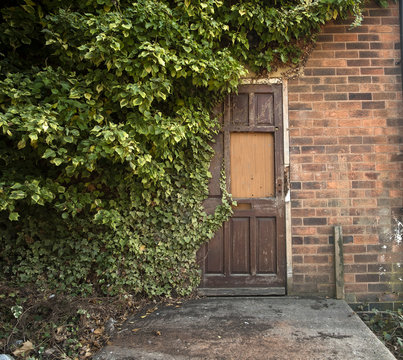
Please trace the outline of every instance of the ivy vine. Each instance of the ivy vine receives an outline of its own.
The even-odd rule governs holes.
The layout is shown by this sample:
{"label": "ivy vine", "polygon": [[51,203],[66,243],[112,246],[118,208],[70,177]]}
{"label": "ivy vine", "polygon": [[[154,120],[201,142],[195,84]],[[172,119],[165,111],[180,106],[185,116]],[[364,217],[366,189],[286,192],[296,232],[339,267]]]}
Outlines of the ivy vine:
{"label": "ivy vine", "polygon": [[3,0],[0,6],[0,225],[1,229],[0,258],[4,276],[77,293],[102,292],[108,294],[126,291],[151,295],[188,294],[199,283],[195,255],[197,250],[231,214],[231,201],[223,186],[222,203],[213,214],[205,214],[202,204],[208,193],[209,165],[212,154],[210,143],[218,129],[218,122],[209,116],[213,107],[227,94],[235,90],[246,69],[269,72],[280,65],[297,65],[304,56],[304,51],[325,22],[354,13],[357,24],[361,18],[361,0],[130,0]]}

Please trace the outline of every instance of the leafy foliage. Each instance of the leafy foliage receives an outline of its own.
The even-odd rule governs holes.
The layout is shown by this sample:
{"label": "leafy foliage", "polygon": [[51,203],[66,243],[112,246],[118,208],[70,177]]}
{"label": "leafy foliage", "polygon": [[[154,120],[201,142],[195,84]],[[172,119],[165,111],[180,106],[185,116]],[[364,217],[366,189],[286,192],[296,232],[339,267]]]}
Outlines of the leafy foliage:
{"label": "leafy foliage", "polygon": [[201,206],[207,190],[209,163],[212,153],[209,143],[218,128],[217,120],[209,118],[213,107],[226,94],[235,90],[246,68],[256,71],[269,71],[281,64],[297,64],[303,56],[304,49],[324,22],[354,13],[360,21],[360,0],[280,0],[274,1],[156,0],[90,0],[65,2],[61,0],[6,0],[1,3],[0,44],[0,170],[0,222],[1,230],[0,261],[8,276],[65,290],[90,293],[95,289],[109,294],[127,290],[152,295],[189,293],[199,280],[194,256],[200,245],[210,238],[231,212],[229,196],[223,187],[222,203],[213,214],[206,214]]}
{"label": "leafy foliage", "polygon": [[365,313],[361,315],[363,319],[368,326],[385,344],[398,359],[403,356],[403,309],[401,307],[396,311],[379,311],[375,309],[369,313]]}

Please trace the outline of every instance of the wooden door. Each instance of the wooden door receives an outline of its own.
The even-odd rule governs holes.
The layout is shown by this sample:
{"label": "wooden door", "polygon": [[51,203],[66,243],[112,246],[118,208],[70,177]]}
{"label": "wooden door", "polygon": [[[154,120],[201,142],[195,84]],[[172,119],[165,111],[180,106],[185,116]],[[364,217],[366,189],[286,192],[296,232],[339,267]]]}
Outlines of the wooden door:
{"label": "wooden door", "polygon": [[221,195],[219,185],[220,171],[224,160],[226,170],[227,188],[237,202],[233,215],[216,234],[214,238],[199,251],[199,257],[203,274],[200,289],[201,293],[209,295],[250,295],[285,294],[285,236],[283,144],[282,113],[282,94],[280,85],[244,85],[239,88],[238,94],[228,96],[218,113],[222,114],[223,127],[214,144],[215,155],[211,164],[212,179],[209,186],[209,197],[205,204],[206,210],[211,211],[220,201]]}

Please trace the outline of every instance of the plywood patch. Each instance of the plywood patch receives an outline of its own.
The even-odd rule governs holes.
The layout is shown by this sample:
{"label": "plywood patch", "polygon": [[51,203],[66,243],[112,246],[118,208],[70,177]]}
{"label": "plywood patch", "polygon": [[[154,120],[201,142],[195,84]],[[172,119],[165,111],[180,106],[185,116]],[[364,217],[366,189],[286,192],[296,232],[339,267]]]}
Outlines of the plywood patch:
{"label": "plywood patch", "polygon": [[274,141],[272,133],[263,133],[241,132],[239,133],[231,133],[230,138],[231,185],[231,192],[234,198],[258,198],[274,196]]}

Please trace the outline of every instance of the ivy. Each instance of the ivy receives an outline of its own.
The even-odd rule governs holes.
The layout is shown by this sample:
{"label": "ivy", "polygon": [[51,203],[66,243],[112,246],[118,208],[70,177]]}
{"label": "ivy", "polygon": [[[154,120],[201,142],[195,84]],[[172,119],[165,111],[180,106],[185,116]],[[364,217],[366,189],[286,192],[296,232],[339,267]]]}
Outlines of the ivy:
{"label": "ivy", "polygon": [[209,165],[212,154],[210,144],[218,128],[218,121],[210,116],[213,108],[227,94],[235,90],[242,76],[250,69],[256,72],[270,71],[281,65],[298,66],[314,36],[325,22],[353,13],[358,23],[361,17],[360,0],[283,0],[271,1],[167,0],[159,1],[73,0],[67,4],[61,0],[6,0],[1,3],[0,42],[0,222],[1,230],[0,260],[6,276],[78,293],[98,291],[108,294],[129,291],[151,295],[187,294],[197,285],[198,277],[195,255],[197,250],[231,214],[231,198],[222,187],[222,203],[213,214],[205,214],[202,204],[208,193]]}

